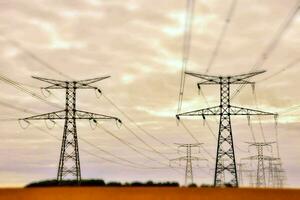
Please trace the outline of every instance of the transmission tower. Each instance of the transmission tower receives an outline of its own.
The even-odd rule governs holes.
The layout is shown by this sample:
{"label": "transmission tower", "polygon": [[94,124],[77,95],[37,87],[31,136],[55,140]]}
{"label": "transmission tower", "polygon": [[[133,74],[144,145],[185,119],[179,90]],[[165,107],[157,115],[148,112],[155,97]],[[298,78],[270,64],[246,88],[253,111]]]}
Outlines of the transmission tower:
{"label": "transmission tower", "polygon": [[[202,79],[203,81],[197,83],[198,89],[200,89],[202,85],[215,85],[215,84],[220,86],[220,105],[212,107],[179,114],[175,115],[179,121],[181,116],[202,116],[205,121],[205,116],[211,116],[216,115],[220,116],[218,139],[216,162],[214,181],[214,186],[222,186],[222,180],[221,180],[223,172],[226,173],[225,177],[229,179],[228,183],[235,187],[238,187],[238,182],[236,166],[235,155],[232,132],[231,123],[231,115],[243,115],[248,116],[249,119],[251,115],[270,115],[277,116],[277,114],[235,106],[230,104],[230,86],[233,84],[249,84],[254,85],[254,83],[246,80],[254,76],[266,72],[264,71],[250,73],[232,76],[213,76],[209,75],[186,72],[186,74]],[[224,158],[229,160],[223,164],[222,164],[221,160]]]}
{"label": "transmission tower", "polygon": [[274,163],[272,164],[273,168],[273,177],[274,179],[273,186],[277,188],[282,188],[284,184],[284,180],[286,179],[285,174],[285,172],[282,167],[282,163],[280,161],[276,163]]}
{"label": "transmission tower", "polygon": [[277,161],[276,162],[280,159],[279,158],[275,158],[271,157],[264,160],[268,160],[268,169],[267,167],[268,173],[268,186],[271,187],[275,187],[275,169],[274,165],[275,163],[273,162]]}
{"label": "transmission tower", "polygon": [[186,150],[186,156],[184,156],[170,160],[170,166],[172,161],[179,161],[179,162],[181,166],[181,161],[185,161],[186,162],[185,177],[185,185],[187,186],[194,183],[193,176],[193,161],[203,161],[203,160],[207,161],[207,159],[205,159],[198,157],[192,156],[192,148],[198,148],[200,152],[199,146],[200,148],[201,143],[189,144],[180,144],[176,143],[177,146],[178,144],[178,149],[185,148]]}
{"label": "transmission tower", "polygon": [[248,157],[243,159],[253,160],[257,160],[257,168],[256,183],[256,187],[265,187],[267,186],[266,182],[265,169],[265,165],[264,161],[267,160],[270,162],[271,161],[277,160],[279,158],[275,158],[270,156],[265,156],[263,152],[264,147],[268,147],[272,148],[272,146],[270,146],[276,142],[246,142],[249,144],[249,148],[252,147],[256,147],[257,151],[257,155]]}
{"label": "transmission tower", "polygon": [[109,78],[109,76],[105,76],[107,77],[102,77],[91,79],[75,81],[63,81],[44,78],[38,77],[32,77],[38,80],[51,84],[52,85],[45,87],[41,88],[46,90],[51,89],[66,89],[66,94],[65,109],[59,111],[33,116],[22,119],[27,122],[30,120],[65,120],[62,142],[57,177],[57,181],[60,182],[64,180],[72,178],[76,179],[79,184],[81,180],[81,174],[79,154],[78,140],[77,133],[76,120],[81,119],[91,120],[91,121],[96,123],[98,119],[99,120],[115,120],[119,123],[121,123],[121,120],[115,117],[83,111],[76,109],[76,89],[96,89],[100,92],[100,90],[89,84],[95,83],[104,79]]}
{"label": "transmission tower", "polygon": [[255,187],[255,182],[256,176],[254,172],[254,170],[250,170],[248,175],[249,181],[249,186],[251,187]]}
{"label": "transmission tower", "polygon": [[249,173],[253,172],[251,171],[253,170],[247,170],[246,167],[246,163],[237,163],[238,180],[240,186],[244,184],[244,174]]}
{"label": "transmission tower", "polygon": [[[225,185],[226,181],[225,183],[225,174],[223,169],[222,172],[220,175],[221,185]],[[223,167],[225,162],[227,160],[228,162],[228,159],[224,160],[226,159],[220,159],[220,161],[222,164]],[[215,168],[210,169],[214,172],[215,170]]]}

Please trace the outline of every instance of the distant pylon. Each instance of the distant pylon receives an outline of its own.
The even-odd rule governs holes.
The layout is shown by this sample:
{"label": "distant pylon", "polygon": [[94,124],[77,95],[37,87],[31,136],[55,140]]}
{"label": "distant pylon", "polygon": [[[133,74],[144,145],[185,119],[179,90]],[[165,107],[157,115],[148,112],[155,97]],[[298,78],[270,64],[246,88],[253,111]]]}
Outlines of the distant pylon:
{"label": "distant pylon", "polygon": [[[183,113],[175,115],[179,121],[181,116],[202,116],[204,120],[206,116],[219,115],[220,117],[218,138],[216,162],[215,167],[214,186],[223,186],[222,179],[223,174],[227,180],[226,182],[234,187],[238,187],[238,180],[236,166],[235,155],[231,123],[231,116],[243,115],[249,117],[252,115],[270,115],[277,116],[277,114],[235,106],[231,105],[230,100],[231,102],[231,85],[236,84],[249,84],[253,85],[255,83],[247,80],[252,77],[265,72],[266,71],[259,71],[246,74],[237,75],[233,76],[213,76],[209,75],[186,72],[186,74],[199,78],[203,80],[197,84],[200,90],[201,85],[220,85],[220,104],[217,106],[202,109]],[[222,163],[222,159],[229,160]]]}
{"label": "distant pylon", "polygon": [[115,117],[83,111],[77,110],[76,107],[76,89],[95,89],[101,92],[98,88],[90,85],[91,84],[110,77],[106,76],[108,77],[103,77],[91,79],[76,81],[63,81],[43,78],[37,77],[32,77],[44,82],[50,83],[51,85],[41,89],[66,89],[66,94],[65,109],[58,111],[29,117],[22,119],[27,122],[30,120],[65,120],[62,142],[57,176],[58,183],[66,179],[75,178],[79,184],[81,180],[81,174],[78,142],[76,122],[77,119],[84,119],[89,120],[93,122],[97,122],[97,120],[108,120],[112,119],[117,121],[121,123],[121,120]]}
{"label": "distant pylon", "polygon": [[[203,161],[203,160],[207,161],[207,159],[205,159],[198,157],[192,156],[192,148],[199,148],[202,143],[188,144],[180,144],[176,143],[177,146],[178,144],[178,149],[185,148],[186,150],[186,156],[184,156],[170,160],[170,166],[173,161],[177,161],[181,162],[182,160],[186,162],[185,171],[185,185],[187,186],[194,183],[193,172],[193,161]],[[200,152],[200,149],[199,150]]]}
{"label": "distant pylon", "polygon": [[[246,185],[245,183],[244,176],[245,175],[249,174],[248,175],[248,177],[251,178],[251,174],[253,171],[254,170],[250,170],[246,168],[246,163],[237,163],[238,179],[239,183],[239,187]],[[250,186],[252,181],[250,180],[249,180],[249,184]]]}
{"label": "distant pylon", "polygon": [[245,168],[244,170],[245,164],[246,163],[237,163],[238,178],[238,181],[240,186],[244,184],[243,175]]}
{"label": "distant pylon", "polygon": [[250,170],[248,175],[249,181],[249,186],[251,187],[255,187],[255,182],[256,176],[254,172],[254,170]]}
{"label": "distant pylon", "polygon": [[270,156],[265,156],[263,152],[263,148],[266,147],[272,147],[271,145],[275,143],[276,142],[247,142],[249,145],[249,147],[256,147],[257,151],[257,155],[248,157],[242,159],[257,160],[257,168],[256,183],[256,187],[265,187],[267,186],[266,181],[265,169],[265,165],[264,161],[266,160],[270,160],[274,159]]}
{"label": "distant pylon", "polygon": [[273,186],[276,188],[283,188],[284,184],[284,181],[286,177],[285,176],[285,171],[283,170],[281,161],[280,161],[276,163],[274,163],[272,164],[273,168],[274,180]]}

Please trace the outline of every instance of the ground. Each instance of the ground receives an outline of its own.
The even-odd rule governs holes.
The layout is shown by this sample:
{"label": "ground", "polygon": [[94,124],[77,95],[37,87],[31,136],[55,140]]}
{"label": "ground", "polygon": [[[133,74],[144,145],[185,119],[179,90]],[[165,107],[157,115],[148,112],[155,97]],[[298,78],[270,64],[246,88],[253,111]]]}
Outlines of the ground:
{"label": "ground", "polygon": [[245,200],[249,199],[254,200],[264,200],[268,199],[277,200],[298,200],[300,197],[300,190],[286,189],[233,189],[229,188],[225,189],[203,188],[159,188],[155,187],[149,188],[138,188],[132,187],[128,188],[108,187],[62,187],[58,188],[36,188],[14,189],[0,189],[0,200],[37,200],[41,199],[46,200],[63,200],[67,199],[74,200],[94,200],[98,199],[121,200],[177,200],[181,199],[188,200],[200,199],[203,200],[232,200],[237,199]]}

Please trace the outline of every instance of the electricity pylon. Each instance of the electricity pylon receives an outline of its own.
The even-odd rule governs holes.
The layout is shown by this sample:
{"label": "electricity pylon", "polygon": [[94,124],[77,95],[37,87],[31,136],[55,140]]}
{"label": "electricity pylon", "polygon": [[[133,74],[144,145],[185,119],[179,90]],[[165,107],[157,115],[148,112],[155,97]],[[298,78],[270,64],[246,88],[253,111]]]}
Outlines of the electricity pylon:
{"label": "electricity pylon", "polygon": [[[277,114],[256,110],[230,105],[231,96],[230,98],[230,86],[233,84],[249,84],[254,85],[254,82],[246,80],[254,76],[266,72],[264,71],[250,73],[232,76],[213,76],[209,75],[186,72],[186,74],[199,78],[204,81],[197,83],[198,88],[200,89],[202,85],[214,85],[216,84],[220,86],[220,105],[212,107],[179,114],[175,115],[179,121],[181,116],[202,116],[205,121],[205,116],[211,116],[216,115],[220,116],[218,139],[216,162],[214,182],[214,186],[222,186],[222,180],[221,180],[223,172],[226,173],[225,178],[229,177],[229,183],[234,187],[238,187],[238,182],[236,166],[235,155],[232,132],[231,123],[231,116],[235,115],[243,115],[248,116],[248,118],[252,115],[270,115],[277,116]],[[222,158],[229,159],[229,161],[222,164]]]}
{"label": "electricity pylon", "polygon": [[[192,184],[194,183],[193,174],[193,161],[207,161],[207,159],[205,159],[198,157],[192,156],[192,148],[199,148],[202,143],[188,144],[180,144],[176,143],[177,146],[178,144],[178,149],[185,148],[186,150],[186,156],[184,156],[170,160],[170,166],[172,161],[179,161],[180,166],[181,165],[180,161],[184,161],[186,162],[185,171],[185,185],[188,186],[188,184]],[[199,150],[200,152],[200,149]]]}
{"label": "electricity pylon", "polygon": [[284,183],[285,177],[286,179],[285,175],[285,172],[282,167],[282,163],[279,161],[280,162],[274,163],[272,164],[273,168],[273,175],[274,179],[273,186],[277,188],[282,188]]}
{"label": "electricity pylon", "polygon": [[257,160],[257,164],[256,187],[265,187],[267,186],[266,182],[265,169],[265,164],[264,162],[265,160],[272,161],[276,160],[278,158],[274,158],[270,156],[265,156],[263,152],[264,152],[263,149],[265,147],[272,147],[271,145],[275,143],[276,142],[247,142],[245,143],[249,144],[249,148],[252,147],[256,147],[257,151],[257,155],[248,157],[242,159],[253,160]]}
{"label": "electricity pylon", "polygon": [[[226,181],[225,183],[225,174],[223,170],[220,176],[221,184],[221,185],[225,185]],[[221,165],[224,166],[224,162],[227,160],[228,162],[228,159],[224,160],[226,159],[222,159],[219,161],[223,164]],[[215,171],[215,168],[210,169],[213,171]]]}
{"label": "electricity pylon", "polygon": [[[251,175],[251,172],[252,174],[253,170],[246,169],[246,163],[237,163],[237,167],[238,177],[239,186],[245,185],[244,184],[244,174],[249,175],[249,179]],[[251,179],[249,182],[250,186],[251,184]]]}
{"label": "electricity pylon", "polygon": [[244,183],[244,173],[248,173],[250,171],[245,169],[246,163],[237,163],[236,166],[237,164],[238,179],[239,186],[243,185]]}
{"label": "electricity pylon", "polygon": [[277,162],[281,159],[278,158],[270,157],[264,160],[268,160],[268,186],[271,187],[275,187],[275,168],[274,164],[276,164],[273,162]]}
{"label": "electricity pylon", "polygon": [[81,174],[79,154],[78,140],[77,133],[76,120],[81,119],[86,119],[96,123],[98,119],[99,120],[109,120],[113,119],[120,123],[121,123],[121,120],[115,117],[83,111],[76,109],[76,89],[96,89],[100,92],[100,90],[90,84],[100,81],[104,79],[109,78],[109,76],[105,76],[107,77],[102,77],[84,80],[74,81],[63,81],[44,78],[38,77],[32,77],[34,78],[52,85],[45,87],[41,88],[46,90],[51,89],[66,89],[66,94],[65,109],[63,110],[53,112],[29,117],[22,119],[27,122],[30,120],[65,120],[62,142],[57,177],[58,182],[73,177],[80,183],[81,179]]}
{"label": "electricity pylon", "polygon": [[256,178],[256,174],[255,176],[254,170],[249,170],[248,179],[249,177],[249,186],[251,187],[255,187],[255,181],[254,181]]}

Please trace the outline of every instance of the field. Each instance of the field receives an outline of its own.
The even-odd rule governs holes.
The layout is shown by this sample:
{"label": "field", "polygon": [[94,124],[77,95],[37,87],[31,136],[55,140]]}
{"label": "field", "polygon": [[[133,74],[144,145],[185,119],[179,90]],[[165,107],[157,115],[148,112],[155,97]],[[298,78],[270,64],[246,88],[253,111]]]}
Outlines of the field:
{"label": "field", "polygon": [[268,199],[275,200],[300,200],[300,190],[293,190],[291,189],[287,190],[265,189],[223,189],[201,188],[159,188],[155,187],[151,188],[135,188],[133,187],[127,188],[87,187],[80,187],[76,188],[66,187],[61,188],[37,188],[15,189],[0,189],[0,200],[41,200],[39,199],[47,200],[88,200],[101,200],[105,199],[110,200],[177,200],[181,199],[188,200],[196,199],[199,200],[235,200],[233,199],[242,200],[250,199],[253,200],[264,200]]}

